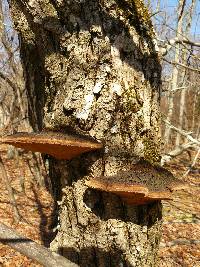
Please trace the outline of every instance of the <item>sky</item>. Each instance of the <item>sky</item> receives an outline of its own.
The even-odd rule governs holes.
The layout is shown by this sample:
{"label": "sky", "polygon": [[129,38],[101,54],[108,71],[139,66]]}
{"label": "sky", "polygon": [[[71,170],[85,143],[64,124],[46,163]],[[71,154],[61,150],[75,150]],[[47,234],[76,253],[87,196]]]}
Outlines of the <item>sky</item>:
{"label": "sky", "polygon": [[[171,19],[168,20],[169,31],[170,29],[173,33],[173,29],[176,29],[177,17],[177,6],[179,1],[177,0],[160,0],[160,12],[154,16],[153,17],[153,22],[158,25],[159,23],[164,21],[164,15]],[[198,41],[196,40],[200,40],[200,0],[196,0],[196,5],[192,20],[191,35],[192,39]],[[157,0],[151,0],[152,12],[154,12],[156,8],[157,2]],[[185,10],[187,11],[191,3],[191,0],[186,0],[186,5]],[[146,0],[144,1],[147,2]]]}

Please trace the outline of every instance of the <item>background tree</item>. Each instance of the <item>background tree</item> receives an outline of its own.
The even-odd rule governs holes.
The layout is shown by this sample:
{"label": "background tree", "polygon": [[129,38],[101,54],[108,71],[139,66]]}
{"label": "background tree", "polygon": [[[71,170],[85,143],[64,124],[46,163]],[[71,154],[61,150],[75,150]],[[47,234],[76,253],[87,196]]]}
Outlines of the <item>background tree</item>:
{"label": "background tree", "polygon": [[180,1],[170,4],[156,0],[148,4],[152,14],[152,18],[156,29],[158,45],[162,56],[162,86],[161,109],[163,120],[162,131],[164,147],[163,145],[162,164],[188,150],[188,155],[191,155],[189,149],[199,149],[193,142],[189,142],[193,139],[198,139],[198,98],[199,92],[198,88],[199,74],[199,36],[198,29],[199,17],[198,13],[199,7],[199,3],[194,0]]}
{"label": "background tree", "polygon": [[24,88],[24,84],[23,73],[19,53],[19,45],[18,41],[17,34],[13,28],[11,23],[8,5],[6,1],[0,1],[0,42],[1,46],[0,63],[1,68],[0,75],[0,108],[1,112],[0,121],[0,127],[10,131],[16,131],[21,129],[28,130],[29,126],[27,118],[27,102],[26,94]]}
{"label": "background tree", "polygon": [[[175,46],[174,59],[174,63],[175,63],[173,67],[172,72],[171,86],[169,92],[168,100],[168,104],[167,121],[171,121],[173,115],[174,105],[174,92],[178,86],[180,82],[178,79],[179,69],[177,65],[180,59],[180,45],[178,42]],[[176,36],[178,39],[181,34],[182,34],[183,29],[183,17],[185,5],[185,1],[183,0],[181,0],[180,2],[179,0],[178,13],[177,29]],[[167,145],[169,142],[171,128],[166,125],[165,133],[164,135],[164,139]]]}
{"label": "background tree", "polygon": [[29,116],[33,129],[38,130],[44,128],[81,134],[95,138],[104,144],[104,151],[90,153],[70,161],[61,161],[49,160],[49,170],[53,185],[55,200],[59,200],[59,226],[57,235],[51,246],[69,259],[77,263],[81,266],[155,266],[160,235],[161,217],[161,206],[158,202],[140,207],[126,205],[115,195],[97,192],[87,189],[84,181],[88,176],[113,175],[122,170],[131,170],[131,166],[142,157],[152,163],[159,162],[160,137],[159,132],[159,117],[160,67],[154,33],[148,12],[141,1],[115,1],[111,0],[103,1],[90,0],[78,1],[30,1],[12,0],[11,5],[12,15],[20,40],[20,49],[24,70],[29,107]]}

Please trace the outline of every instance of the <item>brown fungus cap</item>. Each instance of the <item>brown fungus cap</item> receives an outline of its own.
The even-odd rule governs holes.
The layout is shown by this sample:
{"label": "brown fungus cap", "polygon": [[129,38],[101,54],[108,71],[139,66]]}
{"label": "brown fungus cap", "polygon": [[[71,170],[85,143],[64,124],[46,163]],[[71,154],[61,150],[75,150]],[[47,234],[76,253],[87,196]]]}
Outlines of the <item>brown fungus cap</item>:
{"label": "brown fungus cap", "polygon": [[91,188],[103,191],[114,193],[120,196],[126,204],[140,205],[155,201],[162,200],[167,200],[172,199],[172,191],[178,190],[186,188],[188,184],[182,181],[177,179],[167,170],[159,166],[154,166],[149,163],[145,161],[139,161],[137,164],[133,165],[131,171],[120,172],[116,175],[112,176],[92,178],[86,181],[86,185]]}
{"label": "brown fungus cap", "polygon": [[22,148],[26,150],[48,154],[58,159],[62,159],[69,160],[83,153],[102,148],[102,144],[97,142],[90,138],[77,136],[54,132],[47,132],[43,131],[45,132],[29,133],[23,132],[5,136],[1,137],[1,142],[12,145],[16,147]]}

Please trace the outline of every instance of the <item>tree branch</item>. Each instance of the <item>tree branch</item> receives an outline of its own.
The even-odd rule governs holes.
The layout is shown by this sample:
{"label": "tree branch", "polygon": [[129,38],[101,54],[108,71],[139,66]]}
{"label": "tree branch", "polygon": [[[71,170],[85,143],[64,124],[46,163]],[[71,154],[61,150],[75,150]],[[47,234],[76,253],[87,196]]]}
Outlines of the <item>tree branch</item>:
{"label": "tree branch", "polygon": [[186,177],[195,165],[200,153],[200,147],[197,152],[191,165],[189,169],[184,173],[183,177]]}
{"label": "tree branch", "polygon": [[[193,46],[200,47],[200,43],[199,42],[195,42],[190,40],[186,38],[181,38],[181,39],[177,37],[173,38],[175,39],[171,39],[167,41],[159,39],[158,40],[161,44],[162,42],[161,48],[160,46],[160,51],[162,55],[163,56],[167,55],[167,54],[173,46],[174,47],[176,44],[187,45]],[[188,50],[190,49],[188,48],[187,48]]]}
{"label": "tree branch", "polygon": [[160,246],[161,247],[171,247],[177,245],[187,245],[191,246],[193,244],[198,245],[200,244],[200,240],[188,239],[190,240],[181,238],[179,239],[178,239],[168,242],[167,241],[165,245],[163,242]]}
{"label": "tree branch", "polygon": [[183,144],[171,151],[162,156],[161,161],[161,166],[162,166],[166,163],[173,159],[175,157],[181,154],[185,151],[190,148],[193,148],[197,146],[192,142],[188,142],[190,143]]}
{"label": "tree branch", "polygon": [[176,43],[183,44],[187,44],[193,46],[200,47],[200,43],[196,42],[194,42],[186,38],[181,39],[175,38],[176,39],[172,39],[168,42],[175,44]]}
{"label": "tree branch", "polygon": [[170,128],[176,131],[187,138],[189,140],[195,144],[199,146],[200,146],[200,141],[197,140],[190,135],[190,133],[176,127],[171,124],[171,123],[164,119],[162,119]]}
{"label": "tree branch", "polygon": [[15,94],[16,94],[17,88],[15,83],[8,77],[4,74],[5,73],[0,72],[0,78],[2,78],[12,89],[14,93]]}
{"label": "tree branch", "polygon": [[57,254],[50,251],[50,250],[43,246],[38,244],[30,239],[27,238],[18,234],[11,228],[1,223],[0,224],[0,242],[11,247],[26,256],[36,261],[46,267],[57,267],[55,266],[64,267],[78,267],[78,265],[69,261],[69,260]]}
{"label": "tree branch", "polygon": [[164,58],[163,60],[170,64],[175,65],[177,65],[185,68],[186,69],[193,71],[198,72],[200,73],[200,69],[193,68],[179,62],[176,62],[170,61]]}

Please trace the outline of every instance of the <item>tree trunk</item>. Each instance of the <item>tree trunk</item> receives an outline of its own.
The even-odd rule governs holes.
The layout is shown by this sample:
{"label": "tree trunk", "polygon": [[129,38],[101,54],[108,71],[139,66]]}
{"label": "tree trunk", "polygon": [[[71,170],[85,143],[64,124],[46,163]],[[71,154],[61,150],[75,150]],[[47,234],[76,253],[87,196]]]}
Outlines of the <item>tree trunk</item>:
{"label": "tree trunk", "polygon": [[[187,89],[182,89],[180,95],[180,101],[179,108],[180,106],[179,114],[179,118],[178,127],[184,129],[184,118],[185,120],[184,112],[186,108],[185,102],[186,102]],[[190,5],[185,21],[186,19],[186,24],[184,34],[185,36],[189,36],[189,35],[191,28],[192,19],[194,11],[195,6],[196,4],[196,0],[193,0]],[[187,64],[187,61],[190,56],[191,52],[191,50],[188,54],[189,48],[182,48],[182,54],[181,58],[182,60],[182,64]],[[187,86],[187,77],[188,73],[187,69],[184,69],[180,74],[180,81],[182,78],[182,87]],[[177,132],[176,139],[176,147],[178,147],[180,145],[181,141],[181,135],[178,133]]]}
{"label": "tree trunk", "polygon": [[[168,107],[167,116],[166,120],[169,122],[173,121],[172,120],[174,108],[174,92],[178,86],[179,81],[178,77],[179,71],[178,65],[175,64],[173,67],[172,72],[172,77],[169,94],[168,101]],[[185,0],[181,0],[179,1],[178,10],[178,20],[177,25],[176,38],[182,37],[183,17],[185,4]],[[171,131],[171,129],[166,123],[165,127],[164,140],[166,145],[170,144],[169,143]],[[178,42],[175,46],[174,58],[174,62],[177,63],[179,62],[180,58],[180,45]]]}
{"label": "tree trunk", "polygon": [[142,157],[152,163],[159,161],[160,138],[159,127],[160,122],[159,107],[160,63],[157,55],[153,29],[149,17],[148,12],[141,1],[110,0],[56,1],[51,0],[29,1],[13,0],[11,7],[15,26],[20,35],[21,43],[21,52],[26,78],[26,86],[30,105],[29,109],[31,122],[34,129],[48,128],[54,130],[71,132],[93,137],[104,144],[104,150],[86,154],[70,161],[57,161],[50,159],[49,166],[53,184],[53,189],[59,204],[59,225],[57,235],[51,246],[53,250],[58,251],[67,258],[82,266],[152,266],[156,265],[161,226],[161,204],[157,202],[148,205],[138,206],[125,205],[118,196],[88,189],[85,184],[85,179],[103,175],[107,176],[115,174],[122,170],[130,170],[132,165]]}

